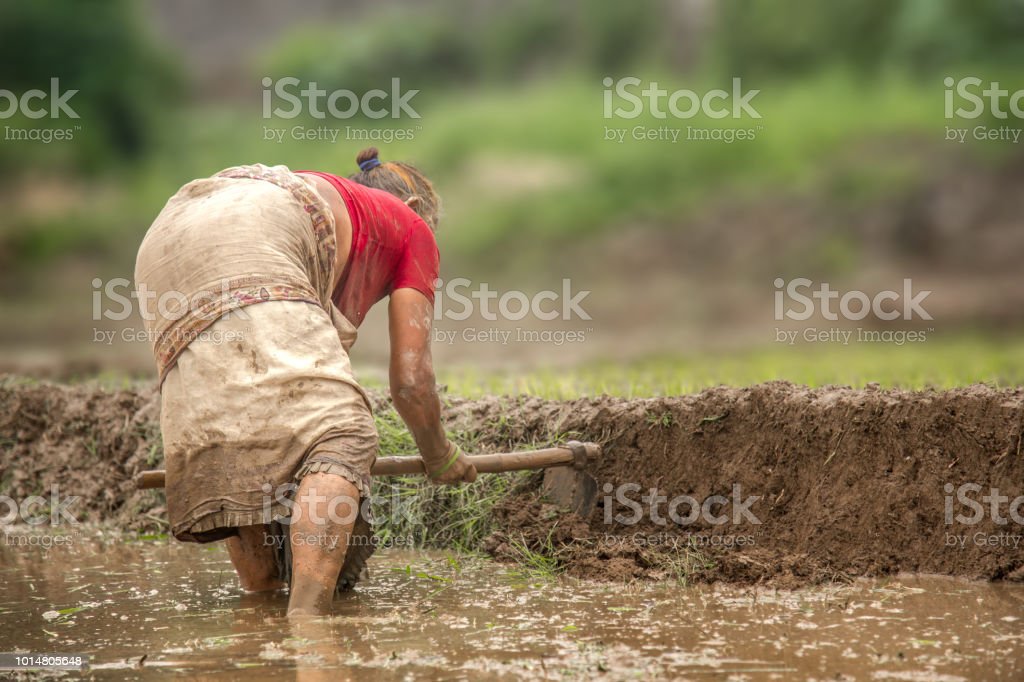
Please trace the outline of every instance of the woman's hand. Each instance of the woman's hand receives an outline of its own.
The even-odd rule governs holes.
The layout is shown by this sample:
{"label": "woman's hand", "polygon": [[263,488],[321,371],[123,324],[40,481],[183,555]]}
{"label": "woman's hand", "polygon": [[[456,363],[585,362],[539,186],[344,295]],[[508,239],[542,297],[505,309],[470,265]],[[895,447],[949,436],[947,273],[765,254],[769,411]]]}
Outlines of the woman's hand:
{"label": "woman's hand", "polygon": [[423,455],[424,462],[428,476],[433,483],[444,484],[472,483],[476,480],[477,472],[474,466],[458,445],[449,442],[448,451],[441,457],[428,457]]}

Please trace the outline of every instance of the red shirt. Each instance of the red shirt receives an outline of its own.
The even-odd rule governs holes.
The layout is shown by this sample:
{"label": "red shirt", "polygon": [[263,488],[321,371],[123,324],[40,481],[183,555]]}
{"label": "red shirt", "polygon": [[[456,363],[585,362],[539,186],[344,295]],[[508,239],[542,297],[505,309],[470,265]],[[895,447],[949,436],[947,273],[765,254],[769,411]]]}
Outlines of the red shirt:
{"label": "red shirt", "polygon": [[374,304],[397,289],[410,288],[422,292],[433,304],[436,280],[439,272],[439,253],[434,234],[422,218],[395,196],[387,192],[367,187],[336,175],[315,171],[296,171],[325,178],[339,193],[346,205],[352,225],[352,241],[348,260],[333,295],[333,301],[343,315],[358,328],[367,312]]}

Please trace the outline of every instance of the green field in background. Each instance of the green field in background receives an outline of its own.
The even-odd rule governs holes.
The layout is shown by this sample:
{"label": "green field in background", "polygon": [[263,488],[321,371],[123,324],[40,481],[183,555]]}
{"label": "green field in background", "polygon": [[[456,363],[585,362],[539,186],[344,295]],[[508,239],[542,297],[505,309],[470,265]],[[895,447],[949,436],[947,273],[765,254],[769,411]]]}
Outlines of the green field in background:
{"label": "green field in background", "polygon": [[[566,399],[605,394],[627,398],[693,394],[707,388],[722,385],[741,387],[774,380],[783,380],[812,387],[839,385],[860,388],[874,382],[884,388],[921,389],[946,389],[983,383],[1000,388],[1024,387],[1024,336],[959,335],[901,346],[863,343],[841,346],[827,344],[791,347],[779,345],[728,353],[662,356],[633,361],[602,361],[574,367],[552,367],[517,370],[490,370],[480,367],[436,366],[437,381],[447,395],[472,398],[488,395],[531,395],[551,399]],[[130,376],[116,370],[100,374],[74,377],[70,383],[94,383],[109,389],[136,388],[152,384],[152,377]],[[361,383],[368,388],[387,392],[386,372],[361,371],[355,367]],[[4,386],[37,382],[31,377],[8,375],[0,378]]]}
{"label": "green field in background", "polygon": [[[786,192],[816,195],[840,207],[862,205],[915,189],[929,174],[927,155],[888,153],[886,140],[901,139],[907,144],[943,145],[941,84],[895,75],[867,83],[840,70],[801,80],[743,84],[762,90],[752,101],[762,118],[666,120],[644,115],[635,119],[604,119],[602,80],[574,72],[508,87],[454,91],[422,101],[420,120],[402,119],[393,122],[263,118],[256,102],[249,108],[189,108],[159,130],[160,144],[134,171],[111,178],[116,181],[88,191],[82,204],[69,199],[44,214],[12,210],[0,235],[24,265],[43,264],[64,255],[86,256],[123,271],[131,264],[138,240],[169,196],[182,184],[232,165],[261,162],[350,174],[358,150],[373,143],[382,148],[382,158],[413,161],[433,177],[445,203],[439,241],[450,263],[462,265],[501,248],[587,238],[624,223],[678,227],[710,201]],[[644,128],[754,129],[754,141],[617,142],[605,140],[605,127],[634,129]],[[413,140],[388,144],[359,140],[331,142],[286,139],[281,143],[264,140],[264,127],[290,129],[296,125],[307,131],[318,126],[378,135],[400,128],[413,128]],[[694,81],[649,75],[667,89],[687,87],[699,92],[730,85],[713,79]]]}
{"label": "green field in background", "polygon": [[815,387],[835,385],[862,387],[874,381],[884,388],[925,389],[946,389],[980,382],[999,387],[1024,386],[1024,338],[966,336],[948,340],[932,340],[905,346],[861,344],[846,346],[789,347],[779,346],[733,354],[663,357],[628,363],[604,362],[576,368],[553,368],[515,372],[491,372],[478,368],[454,369],[438,368],[438,380],[452,395],[468,397],[509,394],[527,394],[553,399],[570,399],[582,396],[608,394],[628,398],[687,394],[718,385],[740,387],[778,379]]}

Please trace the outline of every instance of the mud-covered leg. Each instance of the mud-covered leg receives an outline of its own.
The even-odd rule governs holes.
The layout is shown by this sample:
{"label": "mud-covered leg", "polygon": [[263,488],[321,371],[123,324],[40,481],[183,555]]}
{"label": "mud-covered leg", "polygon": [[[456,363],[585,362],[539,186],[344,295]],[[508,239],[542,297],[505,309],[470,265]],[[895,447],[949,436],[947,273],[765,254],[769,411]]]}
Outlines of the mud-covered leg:
{"label": "mud-covered leg", "polygon": [[269,532],[269,525],[242,526],[238,530],[238,536],[229,538],[226,542],[230,558],[239,576],[242,589],[251,592],[260,592],[280,589],[285,586],[279,576],[273,546],[273,539]]}
{"label": "mud-covered leg", "polygon": [[303,478],[296,495],[290,532],[292,559],[292,581],[288,612],[289,617],[323,614],[327,612],[333,599],[340,571],[343,564],[359,503],[359,492],[349,481],[340,476],[321,473],[311,473]]}

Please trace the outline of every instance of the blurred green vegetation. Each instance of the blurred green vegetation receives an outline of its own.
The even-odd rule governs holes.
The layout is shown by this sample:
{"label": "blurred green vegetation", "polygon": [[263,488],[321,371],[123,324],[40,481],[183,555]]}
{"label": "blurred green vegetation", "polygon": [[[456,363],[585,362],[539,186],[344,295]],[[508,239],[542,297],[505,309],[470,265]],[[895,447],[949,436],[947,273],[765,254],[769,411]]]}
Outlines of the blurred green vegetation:
{"label": "blurred green vegetation", "polygon": [[1019,359],[1024,356],[1024,339],[975,334],[966,334],[901,346],[860,343],[847,346],[832,344],[794,347],[779,345],[742,352],[657,357],[636,361],[609,360],[571,368],[553,367],[511,372],[478,368],[440,369],[438,381],[453,395],[468,397],[529,394],[551,399],[565,399],[606,394],[629,398],[691,394],[717,385],[746,386],[768,381],[783,380],[812,387],[836,385],[862,388],[873,382],[884,388],[918,389],[945,389],[981,382],[997,387],[1024,386],[1024,368]]}
{"label": "blurred green vegetation", "polygon": [[715,49],[726,70],[740,75],[771,74],[801,75],[838,64],[867,73],[896,68],[932,75],[952,67],[1019,63],[1024,51],[1021,34],[1024,29],[1024,4],[1016,0],[833,0],[829,2],[807,2],[803,0],[778,0],[767,4],[742,0],[722,0]]}
{"label": "blurred green vegetation", "polygon": [[660,24],[668,3],[657,1],[633,2],[555,3],[542,0],[523,0],[494,4],[486,8],[465,0],[444,0],[426,5],[387,8],[357,25],[312,26],[296,31],[268,54],[260,65],[271,77],[292,76],[304,81],[315,81],[329,90],[348,89],[361,92],[378,87],[397,76],[423,89],[426,96],[445,97],[446,90],[490,83],[506,87],[554,71],[584,71],[604,75],[652,61],[664,63],[672,36]]}
{"label": "blurred green vegetation", "polygon": [[[533,0],[483,4],[459,0],[400,7],[385,5],[335,23],[300,25],[278,41],[261,46],[238,90],[252,94],[249,99],[203,91],[184,59],[156,40],[139,4],[130,0],[26,2],[0,0],[0,87],[21,93],[59,78],[63,89],[79,89],[71,103],[81,116],[73,144],[1,143],[0,289],[19,305],[30,295],[50,304],[69,284],[58,277],[70,262],[87,264],[72,276],[130,276],[139,240],[167,198],[188,181],[232,165],[260,162],[349,174],[358,150],[373,143],[385,158],[412,161],[434,179],[445,202],[440,237],[446,269],[470,276],[508,266],[525,275],[530,254],[605,235],[619,226],[681,229],[708,207],[784,194],[811,197],[841,212],[920,193],[937,171],[936,157],[969,154],[997,165],[1018,152],[1014,145],[944,144],[943,77],[974,75],[1012,90],[1023,87],[1024,3],[1019,0],[863,0],[693,3],[705,16],[683,21],[681,4],[663,0],[555,3]],[[603,390],[636,395],[688,391],[724,381],[741,384],[779,377],[816,384],[875,380],[908,386],[947,385],[981,378],[995,382],[1021,382],[1010,355],[1019,345],[981,338],[886,350],[864,348],[841,356],[779,348],[739,358],[670,359],[589,367],[573,379],[560,370],[543,371],[512,380],[488,375],[446,377],[458,393],[527,391],[558,397]],[[258,87],[266,76],[315,81],[325,90],[386,88],[393,78],[420,92],[413,101],[422,119],[263,119]],[[658,119],[649,112],[631,120],[603,118],[604,79],[634,75],[669,90],[725,88],[740,75],[762,119]],[[689,126],[716,131],[752,130],[755,141],[617,142],[607,139],[608,128],[685,129]],[[855,240],[838,230],[823,240],[817,272],[846,274],[860,265]],[[354,130],[370,139],[268,141],[265,128]],[[0,123],[18,127],[67,126],[69,121],[17,117]],[[412,140],[380,141],[407,130]],[[990,117],[961,125],[1002,123]]]}
{"label": "blurred green vegetation", "polygon": [[[677,225],[709,200],[727,195],[748,197],[782,188],[795,192],[826,192],[841,187],[843,196],[863,202],[915,188],[928,171],[912,159],[897,159],[881,168],[870,158],[822,172],[843,151],[884,135],[939,137],[942,123],[935,115],[934,89],[894,75],[866,92],[852,76],[829,73],[772,88],[772,98],[756,101],[764,121],[757,143],[696,142],[682,145],[606,142],[598,90],[592,80],[572,75],[533,81],[515,89],[481,88],[472,96],[440,101],[423,112],[423,123],[414,140],[382,145],[384,158],[408,159],[429,170],[446,202],[440,238],[447,258],[459,262],[529,239],[549,243],[605,230],[625,221]],[[19,262],[32,266],[64,254],[109,254],[122,263],[128,262],[143,231],[168,196],[187,181],[239,163],[283,163],[294,168],[316,168],[346,174],[354,170],[354,154],[369,142],[322,143],[288,140],[281,144],[263,141],[261,125],[317,125],[310,121],[264,122],[254,115],[245,126],[230,111],[197,109],[177,113],[162,132],[161,145],[183,151],[147,157],[119,182],[123,192],[111,202],[90,204],[86,212],[45,217],[30,215],[7,225],[1,237]],[[704,119],[695,124],[708,128],[741,128],[744,122],[733,119]],[[508,170],[491,181],[477,173],[479,164]],[[538,166],[546,169],[545,187],[530,183],[530,172]],[[656,127],[663,123],[646,115],[627,124]],[[395,124],[375,122],[360,125],[380,133]],[[661,82],[670,87],[683,82],[667,75]],[[517,187],[517,174],[523,177],[524,188]]]}
{"label": "blurred green vegetation", "polygon": [[20,128],[66,128],[74,123],[80,125],[71,144],[0,144],[0,176],[27,172],[40,168],[61,168],[74,173],[94,173],[109,171],[123,161],[139,161],[151,148],[166,111],[180,100],[184,86],[183,75],[170,56],[157,48],[140,14],[140,5],[130,0],[48,0],[44,2],[0,1],[0,86],[17,94],[38,88],[49,95],[51,79],[58,78],[61,91],[78,90],[67,102],[80,118],[32,119],[18,114],[7,122]]}
{"label": "blurred green vegetation", "polygon": [[[827,74],[774,89],[772,99],[756,102],[765,122],[757,144],[708,142],[683,145],[648,143],[619,144],[606,140],[598,89],[593,81],[576,75],[532,81],[518,88],[480,88],[471,97],[441,101],[423,111],[423,123],[414,140],[381,145],[386,158],[409,159],[428,169],[446,201],[441,234],[447,254],[474,256],[530,237],[549,241],[596,232],[627,220],[656,222],[670,218],[675,225],[704,200],[727,192],[750,195],[784,186],[797,191],[823,191],[822,167],[846,147],[884,134],[941,134],[941,123],[935,118],[931,90],[894,77],[864,93],[858,82],[841,74]],[[196,153],[176,158],[174,166],[162,162],[145,172],[158,199],[167,197],[167,188],[232,164],[257,161],[323,169],[342,174],[353,172],[355,153],[369,142],[327,144],[288,140],[281,144],[261,141],[258,125],[238,126],[235,119],[197,111],[173,127],[177,142]],[[882,174],[869,158],[862,164],[839,169],[866,199],[913,185],[922,169],[888,166]],[[481,186],[476,161],[507,170],[490,186]],[[723,129],[744,127],[743,120],[703,118],[698,125]],[[539,165],[551,175],[544,188],[529,184],[529,174]],[[656,127],[664,122],[644,115],[626,125]],[[268,122],[274,126],[317,125],[313,120]],[[359,124],[381,132],[401,125],[389,123]],[[669,87],[682,87],[682,82],[668,75],[659,81]],[[473,196],[453,194],[470,183]],[[516,174],[524,176],[525,189],[518,188]],[[153,182],[160,174],[178,176]]]}
{"label": "blurred green vegetation", "polygon": [[[848,345],[825,344],[791,346],[776,344],[740,351],[667,354],[637,359],[610,358],[572,366],[538,366],[530,368],[502,369],[475,366],[437,367],[437,381],[446,394],[463,398],[530,395],[555,400],[568,400],[583,396],[611,395],[626,398],[638,398],[692,394],[716,386],[748,386],[764,382],[781,380],[811,387],[840,386],[863,388],[873,383],[884,389],[940,390],[981,383],[997,388],[1024,387],[1024,338],[1018,335],[994,334],[977,331],[951,334],[905,345],[860,343]],[[408,431],[404,429],[391,408],[375,415],[383,451],[390,453],[414,452],[414,446]],[[116,370],[70,377],[72,383],[96,383],[110,389],[126,389],[149,385],[150,377],[140,379]],[[360,373],[360,384],[371,390],[389,391],[385,373]],[[34,383],[34,379],[4,374],[2,381],[8,384]],[[454,434],[471,443],[472,433]]]}
{"label": "blurred green vegetation", "polygon": [[[564,4],[522,0],[481,10],[465,1],[379,12],[352,24],[302,27],[262,52],[251,79],[289,75],[327,88],[371,89],[401,77],[404,87],[422,90],[415,101],[421,120],[347,122],[375,134],[412,127],[414,140],[381,145],[385,157],[413,160],[434,177],[448,203],[442,241],[449,259],[467,261],[527,238],[551,243],[629,222],[676,225],[711,200],[776,192],[839,192],[847,200],[867,203],[878,197],[911,190],[930,172],[911,161],[866,159],[823,172],[845,150],[886,136],[937,141],[942,130],[941,73],[956,65],[1011,83],[1024,81],[1016,71],[1023,3],[932,0],[752,3],[722,2],[702,39],[703,55],[694,68],[683,69],[674,55],[677,29],[666,2]],[[263,126],[324,125],[310,118],[264,121],[256,100],[243,107],[225,102],[195,103],[186,98],[179,67],[155,43],[129,0],[100,3],[63,1],[54,3],[0,3],[0,82],[25,90],[58,75],[63,86],[76,88],[83,129],[71,145],[0,145],[0,173],[10,181],[36,168],[64,169],[73,184],[88,172],[116,190],[58,211],[10,210],[0,229],[0,260],[35,267],[69,254],[104,259],[125,268],[134,244],[167,197],[183,183],[230,165],[260,161],[349,173],[356,152],[370,141],[265,141]],[[753,128],[757,142],[621,143],[605,140],[605,127],[683,125],[645,115],[632,121],[602,118],[602,76],[639,73],[669,89],[726,87],[735,73],[745,76],[744,87],[762,90],[754,101],[763,119],[698,118],[685,122],[704,129]]]}

